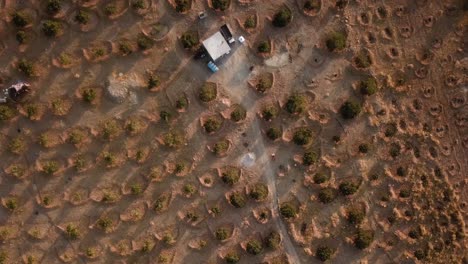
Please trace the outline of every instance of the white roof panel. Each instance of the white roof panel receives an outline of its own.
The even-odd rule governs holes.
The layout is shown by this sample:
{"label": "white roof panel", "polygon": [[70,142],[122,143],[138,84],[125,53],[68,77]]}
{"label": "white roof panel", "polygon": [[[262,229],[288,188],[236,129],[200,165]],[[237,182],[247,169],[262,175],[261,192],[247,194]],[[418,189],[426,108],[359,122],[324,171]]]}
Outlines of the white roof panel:
{"label": "white roof panel", "polygon": [[218,31],[207,39],[202,42],[205,48],[213,60],[216,60],[224,55],[229,53],[231,49],[227,42],[221,33]]}

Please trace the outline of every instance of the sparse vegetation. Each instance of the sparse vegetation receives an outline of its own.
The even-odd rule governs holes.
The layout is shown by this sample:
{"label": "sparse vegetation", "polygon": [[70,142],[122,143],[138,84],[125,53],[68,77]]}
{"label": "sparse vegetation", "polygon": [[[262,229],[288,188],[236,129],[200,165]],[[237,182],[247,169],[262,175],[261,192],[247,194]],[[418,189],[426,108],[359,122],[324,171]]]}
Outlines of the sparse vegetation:
{"label": "sparse vegetation", "polygon": [[51,20],[46,20],[42,25],[42,31],[46,37],[55,37],[59,35],[63,29],[62,30],[62,25],[60,22]]}
{"label": "sparse vegetation", "polygon": [[15,115],[15,110],[11,107],[7,105],[0,105],[0,121],[6,121],[12,119]]}
{"label": "sparse vegetation", "polygon": [[344,33],[340,32],[332,32],[328,37],[326,41],[326,45],[329,51],[333,52],[334,51],[339,51],[343,50],[346,46],[347,41],[347,37]]}
{"label": "sparse vegetation", "polygon": [[289,97],[287,101],[286,100],[285,108],[288,113],[293,114],[302,114],[306,109],[308,104],[307,100],[305,96],[301,94],[294,94],[290,96]]}
{"label": "sparse vegetation", "polygon": [[156,75],[152,74],[148,77],[147,85],[148,89],[150,89],[158,87],[160,83],[160,79]]}
{"label": "sparse vegetation", "polygon": [[225,153],[228,150],[229,146],[229,141],[225,139],[224,139],[215,143],[215,144],[213,148],[214,153],[218,155]]}
{"label": "sparse vegetation", "polygon": [[140,33],[137,38],[137,43],[138,47],[142,50],[147,50],[153,47],[154,45],[154,41],[149,37],[141,33]]}
{"label": "sparse vegetation", "polygon": [[16,27],[21,28],[23,28],[30,24],[32,21],[31,17],[26,12],[22,11],[17,11],[12,14],[12,21]]}
{"label": "sparse vegetation", "polygon": [[280,213],[283,217],[288,219],[296,217],[298,209],[292,204],[288,202],[284,202],[286,203],[281,204],[280,209]]}
{"label": "sparse vegetation", "polygon": [[78,24],[85,25],[89,23],[90,19],[90,15],[87,11],[81,10],[79,10],[75,16],[74,19]]}
{"label": "sparse vegetation", "polygon": [[92,103],[96,98],[97,94],[96,90],[92,88],[87,88],[82,91],[82,97],[84,101],[88,103]]}
{"label": "sparse vegetation", "polygon": [[216,85],[213,85],[209,83],[205,83],[201,88],[199,92],[199,99],[203,102],[210,102],[216,99],[217,93]]}
{"label": "sparse vegetation", "polygon": [[132,2],[132,6],[133,8],[138,10],[141,9],[145,9],[146,7],[144,0],[135,0],[133,1]]}
{"label": "sparse vegetation", "polygon": [[256,27],[257,25],[257,23],[255,15],[251,16],[249,16],[244,22],[244,27],[248,29],[252,29]]}
{"label": "sparse vegetation", "polygon": [[361,106],[359,103],[352,101],[347,101],[341,106],[340,111],[341,116],[345,119],[352,119],[359,115],[359,114],[361,111]]}
{"label": "sparse vegetation", "polygon": [[320,9],[320,0],[306,0],[303,7],[305,11],[318,11],[316,10]]}
{"label": "sparse vegetation", "polygon": [[221,241],[224,240],[225,240],[230,237],[230,233],[231,233],[227,228],[221,227],[222,228],[218,228],[215,233],[216,238]]}
{"label": "sparse vegetation", "polygon": [[265,199],[268,195],[268,188],[265,184],[261,183],[255,183],[257,184],[253,185],[251,189],[249,194],[251,198],[257,200],[257,201],[261,201]]}
{"label": "sparse vegetation", "polygon": [[378,90],[377,81],[374,77],[370,76],[364,80],[359,83],[359,87],[361,94],[366,95],[370,95],[368,96],[375,94],[377,91]]}
{"label": "sparse vegetation", "polygon": [[304,153],[303,156],[302,161],[303,159],[303,164],[307,166],[311,165],[317,162],[319,157],[319,156],[316,152],[312,151],[308,151]]}
{"label": "sparse vegetation", "polygon": [[270,45],[269,41],[265,40],[259,43],[257,47],[257,51],[260,53],[270,53],[271,49],[271,45]]}
{"label": "sparse vegetation", "polygon": [[224,256],[224,260],[227,261],[225,262],[231,264],[238,263],[240,261],[240,257],[237,252],[232,251],[228,253],[227,253],[225,257]]}
{"label": "sparse vegetation", "polygon": [[73,224],[68,224],[65,231],[68,238],[72,240],[76,240],[80,235],[78,227]]}
{"label": "sparse vegetation", "polygon": [[370,246],[374,238],[374,232],[370,230],[366,230],[360,229],[357,232],[356,237],[354,240],[354,242],[355,246],[359,249],[364,249]]}
{"label": "sparse vegetation", "polygon": [[336,197],[336,191],[332,188],[329,187],[321,189],[318,195],[318,197],[319,201],[326,204],[332,202]]}
{"label": "sparse vegetation", "polygon": [[36,69],[34,64],[30,61],[23,59],[21,59],[18,63],[18,70],[25,74],[26,76],[30,77],[35,75],[36,73]]}
{"label": "sparse vegetation", "polygon": [[186,49],[193,49],[199,44],[199,40],[198,35],[196,32],[190,31],[185,33],[180,37],[183,47]]}
{"label": "sparse vegetation", "polygon": [[284,6],[274,15],[272,23],[276,27],[284,27],[288,25],[292,20],[292,13],[290,9],[285,6]]}
{"label": "sparse vegetation", "polygon": [[356,66],[356,67],[361,68],[368,68],[372,63],[372,61],[370,55],[366,52],[361,52],[354,58],[354,62]]}
{"label": "sparse vegetation", "polygon": [[325,173],[317,172],[313,177],[313,179],[314,183],[319,184],[325,183],[326,182],[330,179],[330,175]]}
{"label": "sparse vegetation", "polygon": [[278,116],[278,108],[272,105],[267,105],[269,106],[265,106],[262,111],[262,116],[266,121],[270,121]]}
{"label": "sparse vegetation", "polygon": [[163,140],[165,145],[169,147],[177,147],[183,144],[184,143],[184,139],[183,135],[178,132],[174,131],[170,131],[164,135]]}
{"label": "sparse vegetation", "polygon": [[229,184],[227,185],[232,186],[239,181],[241,173],[241,170],[238,168],[229,166],[225,168],[224,171],[221,176],[224,183]]}
{"label": "sparse vegetation", "polygon": [[191,7],[191,0],[175,0],[176,6],[176,11],[180,13],[183,13],[189,11]]}
{"label": "sparse vegetation", "polygon": [[267,137],[271,140],[275,140],[281,137],[282,133],[281,129],[276,127],[270,127],[266,132]]}
{"label": "sparse vegetation", "polygon": [[42,163],[42,171],[47,174],[50,175],[52,175],[56,173],[59,169],[59,164],[57,161],[53,160],[47,160]]}
{"label": "sparse vegetation", "polygon": [[246,109],[240,105],[236,105],[233,111],[232,111],[230,116],[232,121],[237,122],[238,122],[245,119],[247,115]]}
{"label": "sparse vegetation", "polygon": [[275,231],[272,231],[266,236],[265,241],[265,246],[271,249],[278,249],[280,245],[281,241],[281,237],[279,233]]}
{"label": "sparse vegetation", "polygon": [[46,9],[47,13],[52,16],[58,14],[60,12],[61,8],[61,0],[48,0],[47,2]]}
{"label": "sparse vegetation", "polygon": [[230,4],[230,0],[211,0],[214,9],[224,11],[228,9]]}
{"label": "sparse vegetation", "polygon": [[293,138],[293,142],[297,145],[302,146],[310,144],[312,141],[313,132],[312,131],[310,128],[303,127],[298,129],[294,132]]}
{"label": "sparse vegetation", "polygon": [[25,44],[27,43],[29,38],[28,39],[28,35],[25,31],[21,30],[16,33],[16,39],[19,44]]}
{"label": "sparse vegetation", "polygon": [[251,254],[253,255],[257,255],[261,253],[263,251],[263,247],[260,241],[259,241],[255,239],[251,239],[253,240],[249,240],[246,245],[246,251]]}
{"label": "sparse vegetation", "polygon": [[358,190],[359,186],[358,184],[352,182],[346,181],[339,185],[339,189],[341,194],[347,196],[354,194]]}
{"label": "sparse vegetation", "polygon": [[320,260],[323,262],[330,260],[333,255],[334,251],[333,249],[327,246],[322,246],[324,245],[317,247],[316,253],[315,256]]}
{"label": "sparse vegetation", "polygon": [[123,40],[119,42],[118,47],[120,54],[124,56],[131,55],[129,54],[133,53],[133,48],[131,42],[127,40]]}
{"label": "sparse vegetation", "polygon": [[203,129],[204,127],[205,132],[209,133],[213,133],[217,131],[221,128],[222,122],[219,118],[215,117],[208,117],[203,124]]}
{"label": "sparse vegetation", "polygon": [[362,208],[358,207],[351,207],[347,212],[347,218],[348,222],[354,225],[358,225],[361,224],[365,217],[365,212]]}
{"label": "sparse vegetation", "polygon": [[233,206],[237,208],[241,208],[245,206],[246,204],[246,199],[244,195],[242,193],[238,192],[233,192],[230,196],[229,198],[230,202]]}

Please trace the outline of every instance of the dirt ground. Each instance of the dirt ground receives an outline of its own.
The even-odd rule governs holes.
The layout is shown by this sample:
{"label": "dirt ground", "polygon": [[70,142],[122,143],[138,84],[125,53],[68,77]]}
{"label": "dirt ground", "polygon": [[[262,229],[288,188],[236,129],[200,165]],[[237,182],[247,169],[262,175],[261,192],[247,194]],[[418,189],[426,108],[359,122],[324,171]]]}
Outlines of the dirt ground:
{"label": "dirt ground", "polygon": [[[227,253],[237,253],[240,263],[321,263],[317,249],[324,246],[332,250],[328,263],[467,263],[466,220],[468,158],[467,99],[467,28],[466,1],[349,0],[341,9],[334,0],[319,0],[320,8],[312,13],[304,13],[304,0],[261,1],[257,0],[232,0],[227,11],[212,10],[211,0],[195,0],[187,13],[179,14],[169,0],[145,0],[146,9],[136,11],[131,0],[62,0],[62,11],[53,17],[46,13],[46,1],[33,0],[25,1],[0,0],[0,88],[4,89],[19,80],[30,82],[32,91],[21,102],[5,104],[13,110],[13,116],[0,122],[0,263],[226,263]],[[226,23],[232,28],[234,37],[244,36],[247,42],[233,44],[231,53],[216,62],[220,70],[211,74],[204,60],[194,60],[194,50],[183,49],[180,38],[186,31],[196,31],[202,41]],[[347,38],[344,50],[332,52],[327,49],[326,38],[333,32],[344,32]],[[339,111],[346,100],[359,102],[363,109],[354,119],[344,119]],[[300,95],[308,102],[300,114],[287,113],[287,101],[290,95]],[[56,37],[45,37],[41,26],[48,18],[60,22],[64,31]],[[292,13],[292,21],[280,29],[272,24],[275,13],[285,5]],[[206,81],[217,85],[216,100],[204,103],[198,96]],[[372,95],[362,95],[358,84],[370,75],[377,80],[378,91]],[[295,145],[294,133],[304,126],[312,131],[312,143]],[[145,51],[137,47],[137,38],[155,29],[154,45]],[[14,11],[27,12],[32,20],[23,30],[14,25],[12,18]],[[268,188],[268,196],[259,202],[250,197],[252,188],[257,182]],[[361,230],[372,231],[371,243],[362,249],[357,248],[356,236]],[[231,184],[224,182],[222,176],[229,166],[240,170],[240,178]],[[255,89],[259,76],[272,76],[272,87],[262,93]],[[23,58],[33,63],[35,73],[28,77],[17,68]],[[73,18],[80,9],[90,13],[90,23],[81,27]],[[208,134],[202,125],[210,118],[221,120],[220,129]],[[356,56],[370,54],[371,64],[365,70],[356,66]],[[363,216],[359,223],[350,223],[349,210],[363,207]],[[238,122],[231,120],[231,113],[237,105],[246,110],[246,117]],[[234,192],[245,196],[245,205],[237,209],[229,199]],[[249,253],[246,243],[257,239],[263,248],[259,254]],[[267,238],[272,231],[280,234],[279,247],[268,247]],[[267,122],[262,113],[266,105],[278,109],[277,115]],[[256,47],[263,40],[272,42],[270,53],[259,54]],[[227,152],[213,154],[214,145],[223,140],[229,141]],[[257,16],[257,26],[251,30],[244,29],[243,22],[249,16]],[[124,41],[131,43],[132,52],[124,57],[118,45]],[[343,194],[342,183],[354,183],[358,188],[351,194]],[[297,209],[293,217],[286,218],[282,209],[286,203]],[[320,194],[325,189],[331,190],[335,198],[328,202],[321,201]],[[281,136],[271,141],[266,132],[273,127],[280,128]],[[91,103],[83,100],[83,92],[90,88],[97,94]],[[310,165],[304,164],[303,155],[311,151],[318,156]],[[183,137],[174,147],[167,143],[168,133]],[[227,239],[218,240],[215,233],[221,227],[230,231]],[[104,47],[105,55],[96,60],[90,54],[98,47]],[[18,45],[17,31],[24,31],[28,38],[26,44]],[[117,13],[110,17],[105,13],[108,4],[117,4]],[[159,86],[148,90],[148,78],[158,76]],[[313,178],[321,173],[329,176],[327,181],[318,184]],[[57,64],[66,52],[71,64]],[[182,97],[188,101],[186,107],[176,108]],[[208,16],[200,21],[198,14],[204,9]],[[56,169],[47,174],[47,165],[53,164]],[[162,112],[170,115],[165,121]]]}

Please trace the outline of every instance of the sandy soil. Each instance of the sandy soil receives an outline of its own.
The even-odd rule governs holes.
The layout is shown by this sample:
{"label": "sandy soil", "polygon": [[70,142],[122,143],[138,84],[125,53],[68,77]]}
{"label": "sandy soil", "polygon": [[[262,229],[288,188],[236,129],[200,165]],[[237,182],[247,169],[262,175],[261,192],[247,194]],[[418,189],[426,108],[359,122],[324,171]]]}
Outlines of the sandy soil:
{"label": "sandy soil", "polygon": [[[467,18],[461,1],[350,0],[344,9],[337,8],[334,0],[321,0],[320,11],[303,12],[303,0],[267,1],[232,1],[227,11],[211,10],[208,1],[193,1],[191,10],[183,14],[175,12],[172,1],[158,0],[144,1],[150,8],[136,11],[129,0],[118,0],[118,12],[110,17],[106,14],[107,1],[63,0],[63,12],[53,17],[63,25],[63,33],[55,38],[45,37],[40,26],[49,16],[42,1],[20,1],[0,0],[1,71],[0,88],[4,88],[17,80],[24,79],[31,83],[33,92],[20,103],[8,105],[15,110],[14,118],[0,121],[0,240],[0,263],[112,263],[225,263],[225,255],[236,251],[242,263],[320,263],[315,251],[325,245],[332,249],[331,263],[466,263],[467,143],[466,77],[467,73],[466,44]],[[192,51],[184,50],[179,39],[184,32],[195,29],[202,40],[228,22],[236,37],[243,35],[247,42],[233,44],[233,52],[216,63],[221,70],[213,75],[202,60],[194,60]],[[10,19],[15,9],[31,12],[31,23],[23,29],[29,38],[27,44],[19,45],[15,36],[18,30]],[[340,52],[328,52],[325,41],[332,31],[347,32],[347,46]],[[308,102],[302,114],[292,116],[285,109],[290,94],[302,94]],[[338,110],[346,100],[359,101],[363,107],[361,113],[352,120],[343,119]],[[273,27],[271,20],[284,3],[292,10],[293,20],[284,28]],[[379,89],[375,95],[362,96],[358,83],[370,75],[375,76]],[[217,83],[217,99],[202,103],[198,93],[205,82]],[[293,134],[300,127],[311,128],[313,141],[305,146],[294,145]],[[373,230],[373,242],[363,251],[355,247],[357,230]],[[239,179],[229,185],[217,172],[226,166],[233,166],[243,170]],[[258,92],[251,84],[263,74],[274,76],[273,86],[264,93]],[[268,196],[260,202],[250,198],[248,191],[256,182],[268,186]],[[210,115],[224,119],[219,129],[208,135],[202,124]],[[27,77],[16,68],[20,59],[33,61],[37,76]],[[91,14],[90,25],[80,27],[73,18],[82,5]],[[355,57],[365,50],[371,55],[372,63],[366,70],[355,67]],[[236,104],[247,110],[246,118],[238,122],[230,121],[230,111]],[[152,38],[155,44],[146,51],[138,50],[136,41],[143,33]],[[263,250],[257,256],[244,249],[252,238],[263,242]],[[263,241],[272,230],[281,236],[278,248],[268,248]],[[340,194],[339,185],[345,182],[360,184],[356,192],[348,196]],[[347,218],[351,208],[364,210],[362,222],[352,225]],[[268,122],[261,117],[265,105],[278,106],[279,113]],[[231,143],[227,152],[220,155],[213,154],[213,144],[225,139]],[[329,203],[320,202],[319,193],[325,188],[332,188],[337,197]],[[286,203],[293,204],[298,212],[291,218],[282,217],[280,208]],[[245,206],[237,209],[229,199],[234,192],[245,196]],[[257,54],[257,44],[271,39],[273,49],[267,54]],[[175,148],[164,144],[169,132],[183,136]],[[219,226],[234,230],[228,239],[220,241],[215,237]],[[242,20],[254,14],[258,17],[255,29],[245,30]],[[275,142],[269,139],[266,132],[271,127],[281,128],[282,134]],[[309,151],[318,153],[317,161],[304,166],[302,156]],[[84,101],[83,90],[94,88],[97,96],[92,103]],[[313,182],[317,172],[329,175],[328,181],[320,184]],[[131,42],[132,52],[124,56],[120,47],[123,41]],[[148,90],[148,77],[158,76],[158,86]],[[241,166],[249,152],[255,159],[252,166]],[[65,67],[60,61],[64,53],[70,56],[71,63]],[[184,109],[176,109],[181,97],[189,103]],[[38,108],[36,115],[28,117],[28,106]],[[104,55],[95,59],[95,48],[103,48]],[[361,144],[368,144],[367,154],[358,152]],[[208,17],[200,21],[197,15],[205,9]],[[47,166],[54,163],[57,169],[47,174]],[[167,111],[171,116],[164,121],[160,111]],[[389,155],[399,145],[399,155]],[[70,235],[70,228],[75,228],[77,238]],[[391,128],[395,131],[391,136],[385,134]]]}

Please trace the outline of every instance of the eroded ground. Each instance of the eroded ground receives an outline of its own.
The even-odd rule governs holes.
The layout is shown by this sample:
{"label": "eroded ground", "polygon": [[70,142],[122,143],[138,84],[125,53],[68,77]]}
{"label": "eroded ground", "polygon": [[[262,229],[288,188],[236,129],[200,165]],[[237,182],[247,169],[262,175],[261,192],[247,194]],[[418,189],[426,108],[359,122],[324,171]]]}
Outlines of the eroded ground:
{"label": "eroded ground", "polygon": [[[46,1],[22,1],[2,0],[0,4],[2,17],[0,28],[2,49],[0,57],[2,89],[21,78],[31,83],[33,92],[18,104],[8,104],[10,116],[2,112],[0,143],[0,196],[3,206],[0,210],[0,263],[224,263],[238,258],[240,263],[320,263],[319,249],[329,250],[330,263],[461,263],[467,262],[465,238],[467,149],[466,68],[466,34],[467,18],[462,1],[351,1],[340,8],[335,1],[319,0],[319,8],[304,14],[304,1],[232,1],[227,11],[213,11],[207,1],[196,0],[188,13],[179,14],[168,0],[144,1],[145,9],[136,11],[132,1],[62,1],[62,10],[54,17],[46,13]],[[227,21],[236,36],[243,35],[248,40],[243,44],[235,43],[231,54],[218,62],[219,72],[211,74],[203,61],[193,60],[194,51],[184,49],[179,38],[186,31],[197,31],[201,39],[208,37]],[[331,53],[325,44],[333,31],[347,34],[346,48]],[[291,11],[293,19],[286,27],[273,27],[271,20],[284,3]],[[60,22],[64,31],[56,37],[45,37],[41,26],[48,19]],[[353,119],[344,119],[339,110],[346,101],[358,102],[361,112]],[[217,88],[216,99],[204,103],[198,94],[207,81]],[[32,20],[23,29],[15,26],[11,16],[15,11],[27,12]],[[359,84],[370,76],[375,78],[378,88],[375,94],[363,95]],[[29,77],[17,69],[22,59],[32,62],[34,73]],[[91,15],[88,24],[80,26],[74,18],[80,9]],[[294,114],[288,113],[289,96],[299,96],[301,103]],[[295,134],[303,128],[311,133],[311,139],[298,144]],[[145,50],[136,45],[144,31],[153,44]],[[247,114],[237,122],[231,120],[231,112],[240,106]],[[204,125],[209,119],[220,121],[220,127],[208,134]],[[271,53],[258,54],[257,47],[263,40],[271,43]],[[256,28],[247,31],[243,25],[249,15],[257,18]],[[356,64],[356,57],[369,54],[370,65],[363,68]],[[260,76],[273,84],[262,93],[257,85]],[[18,45],[18,30],[29,36],[25,44]],[[159,80],[153,89],[148,89],[149,75]],[[196,15],[206,8],[208,17],[200,21]],[[107,7],[116,4],[115,15],[108,15]],[[90,89],[94,95],[88,102],[83,98]],[[272,127],[278,133],[276,141],[271,139]],[[128,42],[129,54],[121,48],[123,42]],[[271,118],[266,117],[265,108],[270,108]],[[213,153],[217,142],[220,154]]]}

